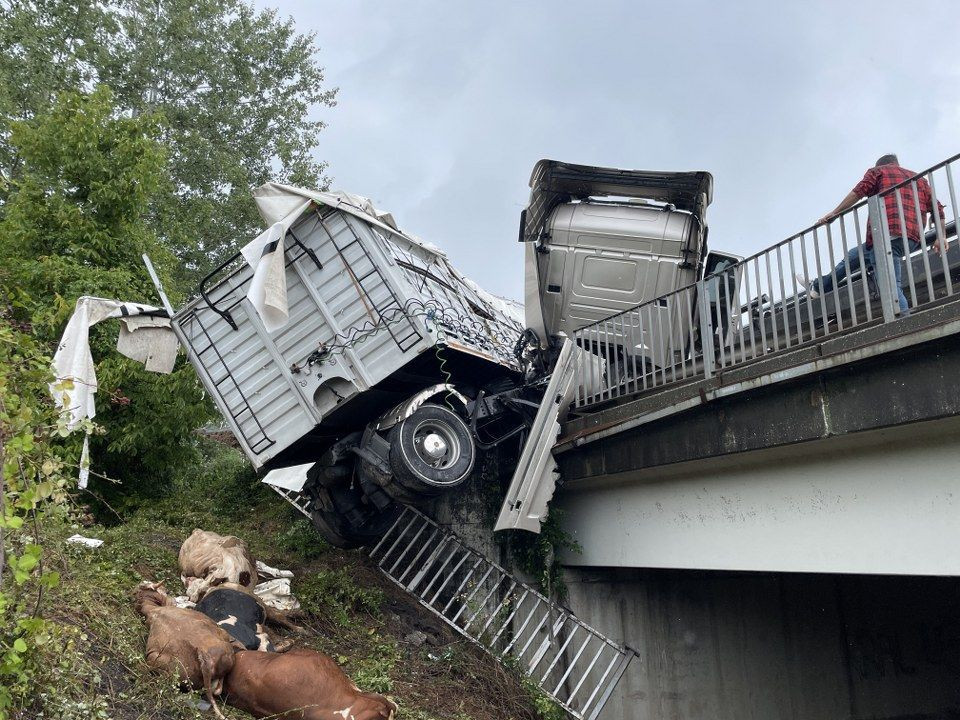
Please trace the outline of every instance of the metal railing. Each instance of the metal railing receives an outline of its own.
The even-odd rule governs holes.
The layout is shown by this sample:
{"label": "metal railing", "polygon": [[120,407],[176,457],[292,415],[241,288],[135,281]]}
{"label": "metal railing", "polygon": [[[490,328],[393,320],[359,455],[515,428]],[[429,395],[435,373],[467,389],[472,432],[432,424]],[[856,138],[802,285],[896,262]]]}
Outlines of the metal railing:
{"label": "metal railing", "polygon": [[612,641],[562,607],[490,560],[468,547],[456,534],[440,526],[415,509],[407,507],[369,554],[386,576],[417,599],[421,605],[496,658],[520,670],[577,720],[596,720],[635,655],[635,651]]}
{"label": "metal railing", "polygon": [[[885,323],[956,294],[960,285],[960,248],[956,242],[957,196],[954,169],[960,155],[956,155],[889,189],[868,198],[829,221],[815,225],[748,258],[725,266],[698,282],[576,330],[572,337],[588,359],[580,364],[580,386],[573,405],[580,409],[685,380],[708,378],[725,369],[790,350],[868,323]],[[911,215],[918,218],[919,233],[904,248]]]}
{"label": "metal railing", "polygon": [[[406,507],[369,554],[385,575],[453,629],[481,647],[497,659],[521,671],[577,720],[596,720],[637,652],[607,638],[563,607],[515,577],[505,569],[468,547],[457,535],[411,507]],[[268,485],[307,518],[311,518],[311,502],[306,494]]]}

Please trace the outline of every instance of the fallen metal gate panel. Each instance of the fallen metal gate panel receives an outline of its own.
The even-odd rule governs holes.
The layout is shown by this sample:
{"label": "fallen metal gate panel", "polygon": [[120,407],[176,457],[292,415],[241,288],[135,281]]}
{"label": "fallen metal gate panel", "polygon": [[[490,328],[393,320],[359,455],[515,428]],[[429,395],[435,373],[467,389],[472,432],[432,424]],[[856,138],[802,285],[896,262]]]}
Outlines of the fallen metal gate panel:
{"label": "fallen metal gate panel", "polygon": [[302,493],[290,490],[273,485],[267,484],[268,486],[289,502],[292,506],[309,519],[311,518],[310,507],[310,498]]}
{"label": "fallen metal gate panel", "polygon": [[506,570],[466,546],[454,533],[442,528],[421,513],[408,506],[369,555],[392,581],[416,597],[419,602],[464,636],[477,643],[508,666],[519,668],[574,717],[584,720],[596,719],[636,652],[616,644],[526,584],[514,579]]}

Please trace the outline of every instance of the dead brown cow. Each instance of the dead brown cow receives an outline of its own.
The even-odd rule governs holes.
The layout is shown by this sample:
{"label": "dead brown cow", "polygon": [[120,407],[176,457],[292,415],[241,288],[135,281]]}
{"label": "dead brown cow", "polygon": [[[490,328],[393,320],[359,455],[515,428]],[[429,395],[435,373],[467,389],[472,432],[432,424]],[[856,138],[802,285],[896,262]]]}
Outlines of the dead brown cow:
{"label": "dead brown cow", "polygon": [[231,636],[202,613],[174,606],[160,584],[142,583],[138,588],[135,599],[136,610],[144,615],[149,628],[146,650],[146,662],[153,669],[176,673],[182,681],[196,690],[203,689],[218,717],[223,718],[213,696],[221,694],[224,678],[233,667],[235,648]]}
{"label": "dead brown cow", "polygon": [[397,705],[383,695],[360,691],[328,655],[305,649],[296,649],[281,655],[251,651],[241,651],[236,654],[232,671],[225,677],[223,697],[226,702],[250,713],[258,718],[269,717],[281,720],[393,720],[397,709]]}
{"label": "dead brown cow", "polygon": [[182,545],[179,554],[179,563],[186,592],[191,601],[197,602],[209,588],[226,583],[236,583],[252,590],[257,584],[257,575],[255,562],[245,542],[234,536],[224,536],[200,529],[195,529]]}

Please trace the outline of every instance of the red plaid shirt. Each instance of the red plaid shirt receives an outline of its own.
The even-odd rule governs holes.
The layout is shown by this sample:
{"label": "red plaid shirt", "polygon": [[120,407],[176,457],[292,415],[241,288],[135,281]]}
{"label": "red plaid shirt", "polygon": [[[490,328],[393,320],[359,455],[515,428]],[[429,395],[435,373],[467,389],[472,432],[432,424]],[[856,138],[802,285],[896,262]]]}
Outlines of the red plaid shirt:
{"label": "red plaid shirt", "polygon": [[[888,225],[891,238],[901,237],[905,227],[907,238],[919,243],[921,238],[927,213],[933,211],[932,196],[929,184],[924,178],[917,178],[916,185],[920,211],[923,216],[918,219],[917,208],[912,183],[904,186],[884,197]],[[862,180],[854,187],[853,192],[862,198],[878,194],[913,177],[916,173],[895,164],[888,164],[868,169]],[[871,247],[873,243],[871,229],[868,224],[866,235],[866,246]],[[897,197],[899,193],[903,210],[903,223],[901,226]],[[941,218],[944,218],[943,205],[938,202]]]}

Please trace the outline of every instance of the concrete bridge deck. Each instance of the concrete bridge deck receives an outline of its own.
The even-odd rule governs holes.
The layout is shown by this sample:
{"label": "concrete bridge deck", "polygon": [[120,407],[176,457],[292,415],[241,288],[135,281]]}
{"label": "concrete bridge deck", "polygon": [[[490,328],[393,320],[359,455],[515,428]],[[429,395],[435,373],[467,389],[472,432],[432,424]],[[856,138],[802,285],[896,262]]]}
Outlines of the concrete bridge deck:
{"label": "concrete bridge deck", "polygon": [[602,716],[603,720],[653,719],[704,720],[846,718],[852,720],[942,720],[960,718],[960,655],[948,649],[960,645],[960,472],[960,301],[950,300],[894,322],[871,324],[691,382],[676,384],[572,418],[564,425],[556,454],[563,480],[553,504],[583,551],[564,555],[570,607],[583,619],[640,652]]}
{"label": "concrete bridge deck", "polygon": [[960,414],[960,302],[953,300],[892,323],[869,326],[704,379],[666,389],[567,422],[556,452],[564,484],[556,502],[568,513],[566,522],[583,546],[583,554],[568,558],[575,565],[823,572],[960,574],[960,555],[947,559],[938,556],[946,543],[960,544],[960,523],[953,521],[960,502],[960,481],[954,471],[960,456],[955,448]]}

